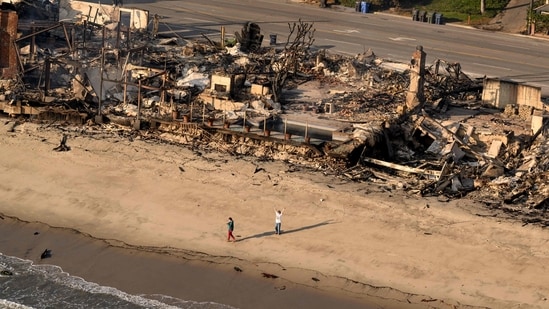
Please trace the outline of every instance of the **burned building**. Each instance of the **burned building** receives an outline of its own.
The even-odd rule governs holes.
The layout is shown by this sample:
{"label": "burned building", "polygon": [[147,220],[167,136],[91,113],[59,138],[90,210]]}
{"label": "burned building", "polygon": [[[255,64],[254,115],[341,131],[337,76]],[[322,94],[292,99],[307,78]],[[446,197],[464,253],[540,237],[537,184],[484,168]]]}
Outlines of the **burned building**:
{"label": "burned building", "polygon": [[119,132],[124,129],[128,137],[145,134],[191,147],[286,161],[355,181],[372,181],[388,187],[399,186],[411,194],[440,196],[446,198],[474,198],[492,208],[521,214],[523,221],[549,224],[544,214],[548,204],[549,192],[544,184],[548,166],[543,154],[547,145],[545,106],[538,88],[509,81],[471,78],[461,71],[460,64],[438,59],[431,66],[425,63],[425,51],[420,47],[412,54],[412,64],[391,63],[379,58],[371,50],[351,58],[310,49],[314,41],[314,25],[300,21],[289,25],[287,44],[262,46],[261,25],[245,24],[240,32],[231,37],[221,28],[218,37],[204,36],[204,40],[186,41],[178,37],[159,33],[160,19],[143,10],[75,1],[63,2],[47,8],[43,19],[24,23],[12,9],[1,11],[0,82],[0,112],[19,121],[46,122],[50,127],[73,126]]}

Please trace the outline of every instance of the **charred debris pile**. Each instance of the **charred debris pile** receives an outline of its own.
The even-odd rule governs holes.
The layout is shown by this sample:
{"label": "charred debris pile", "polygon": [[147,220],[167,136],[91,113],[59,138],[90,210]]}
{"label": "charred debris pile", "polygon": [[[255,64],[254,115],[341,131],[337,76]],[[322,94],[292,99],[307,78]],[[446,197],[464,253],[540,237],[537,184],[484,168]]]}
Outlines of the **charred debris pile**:
{"label": "charred debris pile", "polygon": [[[119,20],[105,18],[111,9],[117,17],[119,7],[97,5],[98,9],[81,10],[74,22],[50,21],[51,14],[45,14],[49,21],[18,22],[10,47],[1,49],[0,111],[20,122],[31,121],[62,128],[78,126],[80,134],[102,131],[126,136],[175,142],[204,150],[224,151],[229,155],[253,156],[266,160],[285,160],[297,166],[309,167],[355,181],[380,183],[390,189],[398,188],[423,196],[438,196],[442,199],[469,197],[483,203],[492,209],[500,209],[528,223],[549,224],[545,212],[549,204],[549,165],[545,110],[538,88],[508,80],[473,78],[462,72],[459,64],[438,60],[428,66],[425,62],[425,53],[420,45],[413,53],[409,64],[391,63],[379,58],[370,50],[350,58],[314,48],[314,25],[300,21],[288,24],[287,40],[265,45],[260,25],[249,22],[232,36],[221,29],[218,35],[190,41],[176,35],[169,37],[158,35],[159,16],[142,21],[131,20],[131,27],[126,26]],[[2,10],[2,19],[13,20],[13,11]],[[9,33],[10,22],[2,22],[9,27],[0,30]]]}

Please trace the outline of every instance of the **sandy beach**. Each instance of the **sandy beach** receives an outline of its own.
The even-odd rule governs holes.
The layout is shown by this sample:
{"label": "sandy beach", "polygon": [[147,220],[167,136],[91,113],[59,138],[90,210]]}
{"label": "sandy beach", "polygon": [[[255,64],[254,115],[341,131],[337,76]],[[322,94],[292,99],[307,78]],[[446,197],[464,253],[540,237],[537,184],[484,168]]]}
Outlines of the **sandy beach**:
{"label": "sandy beach", "polygon": [[[267,162],[252,158],[236,157],[222,152],[195,150],[176,144],[162,143],[153,138],[134,137],[114,128],[108,133],[90,127],[57,129],[52,126],[22,123],[11,132],[9,119],[3,119],[0,129],[0,215],[0,252],[59,266],[71,274],[132,293],[159,293],[192,300],[213,301],[241,308],[401,308],[547,308],[549,292],[549,266],[548,232],[542,228],[504,219],[465,199],[448,201],[408,195],[397,188],[381,184],[351,182],[285,162]],[[284,209],[281,235],[274,235],[274,209]],[[226,241],[226,222],[228,217],[234,218],[236,243]],[[67,134],[70,152],[53,152],[63,134]],[[54,252],[50,259],[38,261],[45,246]]]}

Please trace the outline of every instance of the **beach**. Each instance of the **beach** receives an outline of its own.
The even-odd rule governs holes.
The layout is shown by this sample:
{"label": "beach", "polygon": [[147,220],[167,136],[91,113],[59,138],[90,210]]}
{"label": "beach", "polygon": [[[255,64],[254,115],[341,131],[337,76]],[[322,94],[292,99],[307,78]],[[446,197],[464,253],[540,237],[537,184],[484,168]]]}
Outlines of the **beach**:
{"label": "beach", "polygon": [[[43,263],[59,265],[68,273],[131,293],[144,294],[158,293],[198,301],[213,301],[240,308],[461,308],[547,308],[549,292],[549,279],[547,275],[549,233],[542,228],[503,218],[466,199],[424,198],[406,193],[398,186],[381,183],[357,183],[302,166],[297,162],[268,161],[231,155],[220,149],[194,149],[174,143],[178,137],[168,136],[173,142],[167,143],[147,134],[133,135],[115,127],[107,130],[96,127],[62,127],[24,122],[11,129],[13,120],[4,119],[0,128],[0,215],[0,252]],[[227,242],[227,217],[234,218],[236,242]],[[281,236],[274,233],[275,212],[284,208]],[[54,152],[64,133],[67,137],[68,152]],[[52,258],[40,260],[40,253],[46,248],[52,249]]]}
{"label": "beach", "polygon": [[[197,256],[187,255],[185,259],[180,255],[154,253],[147,250],[132,249],[125,246],[113,246],[73,230],[56,228],[52,228],[40,223],[28,223],[4,217],[0,226],[0,243],[4,254],[22,257],[33,261],[37,264],[55,264],[62,267],[65,272],[105,286],[110,286],[134,295],[167,295],[185,300],[193,300],[200,303],[214,302],[221,304],[230,304],[236,308],[277,308],[281,306],[288,308],[304,307],[331,308],[342,306],[346,308],[379,308],[376,306],[364,307],[364,300],[354,300],[343,297],[337,293],[325,293],[283,280],[261,279],[256,276],[245,274],[253,268],[245,267],[246,263],[236,262],[241,267],[242,273],[228,267],[227,257],[217,259],[212,257],[209,262],[200,261]],[[40,260],[41,253],[47,248],[52,248],[52,257]],[[380,303],[372,298],[373,304]]]}

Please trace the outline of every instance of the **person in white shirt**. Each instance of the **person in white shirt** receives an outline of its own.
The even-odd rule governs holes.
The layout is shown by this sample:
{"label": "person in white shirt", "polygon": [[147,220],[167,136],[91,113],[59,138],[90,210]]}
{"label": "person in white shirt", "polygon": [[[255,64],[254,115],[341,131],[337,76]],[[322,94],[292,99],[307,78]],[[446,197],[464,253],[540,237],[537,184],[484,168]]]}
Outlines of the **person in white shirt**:
{"label": "person in white shirt", "polygon": [[281,218],[283,213],[285,209],[281,210],[276,210],[275,208],[275,234],[280,235],[281,233]]}

